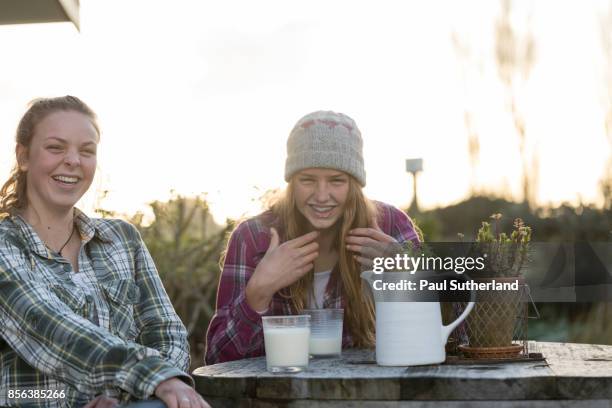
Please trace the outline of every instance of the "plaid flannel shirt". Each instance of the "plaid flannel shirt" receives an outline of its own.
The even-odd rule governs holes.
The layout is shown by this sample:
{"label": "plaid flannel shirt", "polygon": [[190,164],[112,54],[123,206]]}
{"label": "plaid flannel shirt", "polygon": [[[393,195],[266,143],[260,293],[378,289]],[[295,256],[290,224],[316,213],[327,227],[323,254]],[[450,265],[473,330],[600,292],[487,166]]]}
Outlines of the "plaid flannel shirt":
{"label": "plaid flannel shirt", "polygon": [[[207,345],[205,359],[205,364],[213,364],[221,362],[264,355],[263,329],[261,315],[286,315],[294,314],[289,300],[275,294],[268,310],[260,315],[247,304],[245,291],[247,283],[259,262],[265,254],[270,242],[270,226],[274,226],[276,221],[270,211],[239,224],[231,236],[228,245],[218,288],[216,312],[211,321],[207,333]],[[418,236],[409,217],[397,208],[381,202],[375,202],[378,210],[378,224],[383,231],[401,243],[412,241],[418,244]],[[334,269],[327,285],[324,297],[323,308],[345,308],[345,300],[341,292]],[[351,347],[352,339],[345,325],[343,332],[343,347]]]}
{"label": "plaid flannel shirt", "polygon": [[[81,406],[100,394],[118,397],[125,401],[131,397],[142,399],[149,397],[160,382],[176,376],[191,384],[192,380],[185,372],[189,366],[189,352],[186,329],[176,314],[159,277],[154,264],[138,232],[132,225],[120,220],[91,219],[77,209],[75,222],[83,244],[78,255],[80,271],[95,290],[87,291],[70,278],[74,273],[70,262],[48,249],[32,228],[19,216],[6,217],[0,224],[0,406],[57,407]],[[64,397],[37,399],[9,398],[17,390],[52,390],[63,391]]]}

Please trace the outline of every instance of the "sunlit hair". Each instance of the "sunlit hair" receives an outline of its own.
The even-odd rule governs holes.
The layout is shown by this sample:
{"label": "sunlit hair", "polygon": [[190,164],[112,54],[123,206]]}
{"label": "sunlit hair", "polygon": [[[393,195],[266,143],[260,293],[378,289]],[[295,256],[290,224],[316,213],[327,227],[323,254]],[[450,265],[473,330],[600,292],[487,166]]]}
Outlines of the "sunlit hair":
{"label": "sunlit hair", "polygon": [[[356,347],[367,347],[375,344],[374,321],[374,306],[370,295],[363,290],[362,280],[360,276],[360,265],[346,248],[346,238],[350,229],[370,226],[371,221],[376,215],[376,206],[363,195],[362,188],[353,177],[349,175],[349,188],[343,216],[336,223],[337,236],[334,240],[339,257],[337,268],[339,280],[335,290],[339,290],[346,302],[344,313],[346,325]],[[271,210],[278,218],[283,241],[294,239],[308,232],[307,226],[308,222],[298,209],[295,200],[293,178],[289,183],[284,195],[279,198],[272,206]],[[292,285],[282,290],[281,296],[288,297],[295,312],[299,313],[306,307],[308,297],[313,291],[314,272],[311,270],[302,278]]]}
{"label": "sunlit hair", "polygon": [[[16,145],[21,145],[25,147],[28,155],[36,126],[50,114],[60,111],[73,111],[84,114],[90,120],[96,131],[99,137],[100,131],[96,115],[93,110],[77,97],[71,96],[63,96],[52,98],[41,98],[35,99],[29,103],[27,110],[19,122],[16,133]],[[26,184],[26,172],[21,171],[19,164],[16,162],[11,171],[9,177],[0,190],[0,216],[5,216],[23,208],[27,207]]]}

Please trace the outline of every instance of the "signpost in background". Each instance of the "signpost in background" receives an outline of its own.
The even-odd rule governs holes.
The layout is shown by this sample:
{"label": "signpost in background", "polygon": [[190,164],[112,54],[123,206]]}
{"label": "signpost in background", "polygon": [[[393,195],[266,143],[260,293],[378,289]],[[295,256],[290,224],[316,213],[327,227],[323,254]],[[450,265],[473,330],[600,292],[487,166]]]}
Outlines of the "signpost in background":
{"label": "signpost in background", "polygon": [[423,170],[423,158],[415,158],[413,159],[406,159],[406,171],[412,174],[413,178],[413,199],[409,209],[409,211],[412,215],[419,212],[417,196],[417,174]]}

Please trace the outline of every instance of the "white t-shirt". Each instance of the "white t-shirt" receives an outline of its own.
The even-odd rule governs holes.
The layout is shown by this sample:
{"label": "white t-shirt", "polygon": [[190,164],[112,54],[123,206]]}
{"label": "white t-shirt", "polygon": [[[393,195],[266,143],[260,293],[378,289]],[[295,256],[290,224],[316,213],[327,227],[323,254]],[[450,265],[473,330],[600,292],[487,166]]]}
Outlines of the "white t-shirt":
{"label": "white t-shirt", "polygon": [[[314,299],[312,293],[310,294],[308,302],[307,308],[312,309],[322,309],[324,300],[325,292],[332,270],[327,270],[329,271],[325,271],[314,273],[314,280],[313,285]],[[256,312],[262,315],[268,312],[269,308],[265,308],[267,309],[260,311]]]}
{"label": "white t-shirt", "polygon": [[326,288],[331,275],[332,270],[327,270],[329,271],[325,271],[314,273],[313,289],[314,295],[314,299],[311,293],[309,297],[308,308],[315,309],[319,309],[323,308],[324,297]]}

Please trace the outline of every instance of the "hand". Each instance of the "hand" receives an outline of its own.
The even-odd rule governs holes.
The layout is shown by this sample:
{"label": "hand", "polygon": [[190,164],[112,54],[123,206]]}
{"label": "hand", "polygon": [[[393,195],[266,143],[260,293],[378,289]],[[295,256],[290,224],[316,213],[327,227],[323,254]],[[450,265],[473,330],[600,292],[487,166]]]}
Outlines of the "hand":
{"label": "hand", "polygon": [[119,407],[119,402],[117,399],[103,395],[100,395],[85,405],[83,408],[114,408]]}
{"label": "hand", "polygon": [[167,405],[167,408],[211,408],[200,395],[191,387],[182,381],[175,377],[173,377],[160,383],[155,389],[155,395]]}
{"label": "hand", "polygon": [[319,233],[314,231],[279,245],[280,240],[276,230],[271,227],[271,240],[267,252],[257,266],[246,287],[246,293],[247,301],[252,308],[257,311],[264,310],[268,307],[274,293],[294,283],[307,273],[314,266],[313,262],[318,256],[318,243],[313,241],[318,237]]}
{"label": "hand", "polygon": [[354,252],[354,258],[363,266],[367,268],[371,268],[373,264],[373,258],[380,257],[390,256],[394,251],[399,249],[399,245],[394,238],[384,233],[377,223],[376,218],[371,219],[372,227],[364,228],[357,228],[350,230],[346,238],[346,246],[347,250]]}

